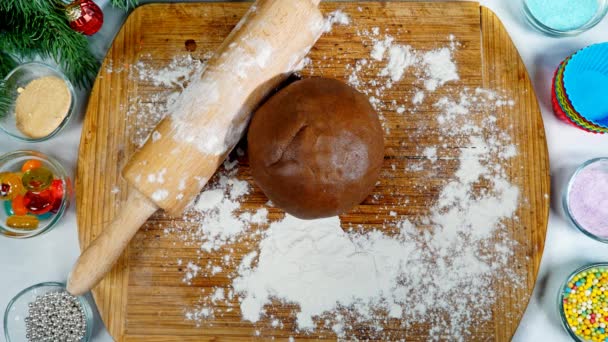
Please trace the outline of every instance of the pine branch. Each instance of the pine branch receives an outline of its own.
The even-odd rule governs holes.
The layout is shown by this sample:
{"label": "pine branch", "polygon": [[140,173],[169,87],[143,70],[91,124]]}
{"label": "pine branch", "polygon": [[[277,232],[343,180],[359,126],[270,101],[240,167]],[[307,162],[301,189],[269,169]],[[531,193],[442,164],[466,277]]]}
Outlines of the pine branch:
{"label": "pine branch", "polygon": [[31,58],[37,55],[54,59],[62,68],[69,79],[75,84],[81,86],[89,85],[97,71],[99,63],[89,50],[88,41],[85,36],[72,30],[69,26],[64,5],[61,0],[1,0],[0,5],[0,51],[11,53]]}
{"label": "pine branch", "polygon": [[12,104],[12,100],[11,98],[9,89],[6,87],[5,82],[4,80],[0,80],[0,118],[1,118],[7,114]]}
{"label": "pine branch", "polygon": [[136,7],[138,3],[138,0],[111,0],[112,5],[121,9],[126,10]]}
{"label": "pine branch", "polygon": [[18,64],[16,60],[11,56],[5,53],[0,52],[0,118],[7,114],[12,104],[12,100],[11,95],[9,90],[6,86],[4,79]]}
{"label": "pine branch", "polygon": [[11,107],[12,102],[10,93],[8,89],[5,84],[4,80],[0,80],[0,118],[6,115]]}
{"label": "pine branch", "polygon": [[[64,71],[67,77],[75,84],[79,86],[86,86],[90,84],[98,70],[100,64],[90,51],[87,38],[83,35],[72,30],[69,26],[65,10],[66,5],[63,0],[0,0],[0,52],[31,58],[37,56],[53,59]],[[137,5],[138,0],[111,0],[112,5],[126,10]],[[0,54],[0,74],[10,67],[4,63]]]}
{"label": "pine branch", "polygon": [[2,52],[0,52],[0,79],[2,79],[6,77],[11,70],[15,68],[18,64],[16,60],[13,57],[6,53]]}

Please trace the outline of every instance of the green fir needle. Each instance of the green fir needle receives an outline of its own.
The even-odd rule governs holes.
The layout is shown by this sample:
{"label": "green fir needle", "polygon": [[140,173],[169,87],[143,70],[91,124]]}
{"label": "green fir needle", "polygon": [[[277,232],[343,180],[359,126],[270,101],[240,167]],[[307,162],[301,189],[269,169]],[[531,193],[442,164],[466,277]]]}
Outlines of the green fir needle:
{"label": "green fir needle", "polygon": [[[89,43],[86,36],[73,30],[69,25],[65,10],[66,4],[63,0],[0,0],[0,79],[3,79],[12,68],[12,66],[4,62],[2,55],[10,54],[30,59],[38,56],[52,59],[59,64],[68,78],[75,84],[82,87],[90,85],[99,68],[99,62],[89,49]],[[111,0],[113,5],[126,10],[136,5],[138,0]],[[7,102],[0,99],[0,107]]]}

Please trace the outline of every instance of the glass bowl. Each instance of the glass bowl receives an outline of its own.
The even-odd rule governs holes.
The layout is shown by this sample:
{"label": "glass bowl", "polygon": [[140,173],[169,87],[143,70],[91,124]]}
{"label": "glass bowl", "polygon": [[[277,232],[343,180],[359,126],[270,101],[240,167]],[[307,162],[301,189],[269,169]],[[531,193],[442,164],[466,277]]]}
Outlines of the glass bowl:
{"label": "glass bowl", "polygon": [[[584,342],[588,341],[578,336],[573,330],[567,320],[566,315],[564,311],[564,300],[567,287],[568,289],[568,284],[579,274],[585,272],[595,273],[599,270],[604,270],[608,269],[608,263],[595,263],[588,265],[584,266],[577,269],[568,276],[562,285],[559,289],[557,299],[557,304],[562,325],[574,341]],[[595,272],[592,271],[595,269]]]}
{"label": "glass bowl", "polygon": [[[66,291],[65,284],[56,282],[46,282],[31,286],[23,290],[19,293],[8,303],[4,316],[4,329],[5,337],[7,342],[18,342],[27,341],[26,334],[26,326],[25,319],[28,315],[28,304],[32,302],[39,296],[52,292],[61,292]],[[84,310],[86,325],[86,331],[84,336],[80,342],[86,342],[91,339],[93,332],[94,317],[90,301],[87,297],[83,296],[76,297]]]}
{"label": "glass bowl", "polygon": [[[28,161],[39,161],[41,165],[51,171],[54,176],[54,180],[59,180],[63,190],[61,195],[60,202],[56,202],[53,212],[49,212],[42,215],[37,215],[39,222],[38,227],[34,229],[21,229],[9,227],[7,224],[8,217],[13,215],[12,205],[12,201],[0,200],[0,234],[12,238],[30,238],[42,234],[51,230],[62,218],[70,203],[72,192],[72,188],[71,181],[62,165],[53,158],[39,152],[31,151],[16,151],[0,156],[0,174],[5,172],[16,173],[21,176],[22,166]],[[59,195],[56,200],[59,201]]]}
{"label": "glass bowl", "polygon": [[[74,89],[71,83],[60,71],[53,67],[39,62],[30,62],[18,66],[7,75],[4,80],[11,100],[11,104],[8,113],[0,113],[0,129],[9,135],[19,140],[27,142],[39,142],[47,140],[59,133],[68,123],[73,114],[76,109],[76,97]],[[46,76],[55,76],[65,81],[70,94],[70,103],[69,108],[65,117],[58,127],[46,136],[38,138],[33,138],[26,135],[18,129],[16,120],[15,107],[20,89],[25,88],[28,84],[34,80]]]}
{"label": "glass bowl", "polygon": [[605,17],[608,12],[608,0],[597,0],[598,8],[594,15],[587,21],[579,26],[568,29],[558,29],[551,27],[544,23],[536,17],[528,4],[529,0],[522,0],[522,9],[524,16],[531,25],[538,30],[550,36],[559,37],[574,36],[582,33],[594,27]]}
{"label": "glass bowl", "polygon": [[[592,165],[599,163],[605,164],[605,171],[608,172],[608,158],[596,158],[587,161],[578,167],[577,169],[571,177],[565,190],[563,194],[562,201],[563,207],[567,217],[574,226],[583,233],[588,236],[596,240],[601,242],[608,243],[608,236],[600,236],[595,233],[591,232],[589,227],[585,227],[579,220],[577,220],[576,216],[573,212],[570,202],[570,196],[572,189],[574,183],[581,171]],[[601,165],[602,169],[604,170],[604,165]]]}

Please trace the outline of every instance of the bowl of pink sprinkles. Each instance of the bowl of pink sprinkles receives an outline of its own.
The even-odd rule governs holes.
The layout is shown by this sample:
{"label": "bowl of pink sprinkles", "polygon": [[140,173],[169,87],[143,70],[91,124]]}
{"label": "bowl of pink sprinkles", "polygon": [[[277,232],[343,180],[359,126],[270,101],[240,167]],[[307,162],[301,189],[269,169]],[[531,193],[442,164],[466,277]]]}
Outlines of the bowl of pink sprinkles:
{"label": "bowl of pink sprinkles", "polygon": [[583,233],[601,242],[608,243],[608,158],[596,158],[583,163],[574,173],[569,182],[563,197],[563,204],[566,214],[572,223]]}

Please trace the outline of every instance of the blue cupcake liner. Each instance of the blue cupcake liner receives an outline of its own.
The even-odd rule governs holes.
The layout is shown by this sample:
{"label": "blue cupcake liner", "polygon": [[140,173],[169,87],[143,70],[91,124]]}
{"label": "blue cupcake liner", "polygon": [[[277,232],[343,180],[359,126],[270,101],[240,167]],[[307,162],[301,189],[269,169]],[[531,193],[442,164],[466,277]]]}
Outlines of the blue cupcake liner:
{"label": "blue cupcake liner", "polygon": [[556,107],[553,109],[559,109],[557,114],[562,114],[566,117],[568,122],[574,123],[577,127],[592,133],[608,133],[608,129],[597,125],[587,120],[576,111],[573,107],[563,88],[563,77],[564,71],[571,57],[569,57],[561,63],[556,72],[554,80],[554,91],[556,99]]}
{"label": "blue cupcake liner", "polygon": [[585,48],[575,53],[565,67],[563,79],[565,92],[573,107],[578,113],[588,121],[603,128],[608,128],[608,43],[600,43]]}

